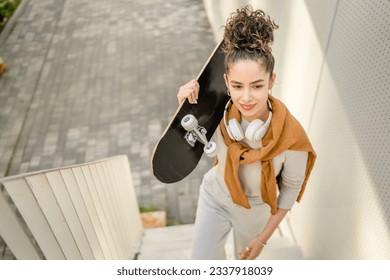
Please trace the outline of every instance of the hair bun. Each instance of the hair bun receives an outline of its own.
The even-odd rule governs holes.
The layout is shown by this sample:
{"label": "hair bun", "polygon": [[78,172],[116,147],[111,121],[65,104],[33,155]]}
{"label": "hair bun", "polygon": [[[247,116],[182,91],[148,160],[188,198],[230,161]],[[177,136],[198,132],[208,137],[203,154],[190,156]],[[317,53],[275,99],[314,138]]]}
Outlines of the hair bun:
{"label": "hair bun", "polygon": [[224,53],[228,52],[234,49],[244,50],[248,52],[260,52],[264,54],[270,53],[272,51],[271,46],[273,44],[274,38],[273,31],[279,27],[263,10],[256,10],[254,12],[252,7],[248,5],[236,10],[227,21],[226,23],[224,35]]}

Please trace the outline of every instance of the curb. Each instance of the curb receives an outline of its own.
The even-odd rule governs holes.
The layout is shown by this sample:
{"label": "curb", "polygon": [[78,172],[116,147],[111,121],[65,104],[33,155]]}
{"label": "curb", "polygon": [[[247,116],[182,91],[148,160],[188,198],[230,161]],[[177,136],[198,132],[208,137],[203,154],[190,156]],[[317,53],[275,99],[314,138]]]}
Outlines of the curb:
{"label": "curb", "polygon": [[0,35],[0,49],[1,49],[7,39],[13,28],[16,25],[17,21],[23,12],[25,8],[25,7],[30,0],[22,0],[17,8],[14,12],[10,19],[8,21],[6,25],[2,31]]}

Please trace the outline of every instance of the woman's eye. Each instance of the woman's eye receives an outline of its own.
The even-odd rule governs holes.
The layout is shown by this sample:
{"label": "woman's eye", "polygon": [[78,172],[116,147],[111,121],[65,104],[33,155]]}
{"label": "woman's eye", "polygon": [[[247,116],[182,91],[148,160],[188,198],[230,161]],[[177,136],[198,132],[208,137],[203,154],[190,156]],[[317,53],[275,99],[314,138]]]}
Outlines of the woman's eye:
{"label": "woman's eye", "polygon": [[255,85],[254,87],[255,89],[259,89],[263,87],[263,85]]}
{"label": "woman's eye", "polygon": [[232,87],[235,89],[240,89],[243,87],[239,85],[233,85]]}

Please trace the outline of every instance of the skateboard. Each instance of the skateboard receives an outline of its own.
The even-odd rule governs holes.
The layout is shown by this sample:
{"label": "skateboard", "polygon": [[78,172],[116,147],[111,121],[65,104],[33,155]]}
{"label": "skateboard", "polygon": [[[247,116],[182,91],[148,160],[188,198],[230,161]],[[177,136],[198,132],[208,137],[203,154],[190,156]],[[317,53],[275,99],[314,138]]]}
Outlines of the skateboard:
{"label": "skateboard", "polygon": [[225,71],[224,66],[224,54],[222,51],[222,42],[214,50],[198,75],[197,80],[200,86],[197,104],[191,104],[186,99],[178,108],[164,132],[162,136],[155,146],[151,161],[153,175],[160,181],[164,183],[174,183],[183,179],[187,176],[195,169],[204,152],[211,157],[216,154],[216,144],[210,141],[223,116],[224,109],[226,104],[230,99],[226,92],[227,90],[223,76]]}

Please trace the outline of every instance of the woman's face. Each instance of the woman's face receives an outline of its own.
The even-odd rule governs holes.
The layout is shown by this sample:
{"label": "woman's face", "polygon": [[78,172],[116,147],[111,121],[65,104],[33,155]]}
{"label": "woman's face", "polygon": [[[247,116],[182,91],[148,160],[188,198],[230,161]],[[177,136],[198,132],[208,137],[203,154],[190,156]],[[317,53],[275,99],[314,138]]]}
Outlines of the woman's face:
{"label": "woman's face", "polygon": [[269,89],[271,89],[275,80],[275,74],[270,75],[266,70],[259,62],[252,60],[240,60],[229,65],[229,72],[224,75],[226,84],[230,92],[233,102],[239,110],[242,116],[248,121],[252,121],[255,119],[267,120],[269,111],[267,102]]}

